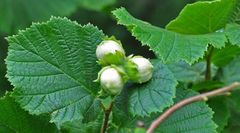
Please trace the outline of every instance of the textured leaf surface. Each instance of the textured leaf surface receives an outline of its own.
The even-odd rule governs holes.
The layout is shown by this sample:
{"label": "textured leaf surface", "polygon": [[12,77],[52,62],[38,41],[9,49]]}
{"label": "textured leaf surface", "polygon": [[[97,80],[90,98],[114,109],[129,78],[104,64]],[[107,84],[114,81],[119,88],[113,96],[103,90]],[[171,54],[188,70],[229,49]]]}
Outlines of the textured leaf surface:
{"label": "textured leaf surface", "polygon": [[57,16],[67,16],[76,11],[79,6],[80,6],[87,9],[95,10],[99,10],[107,6],[112,4],[116,1],[114,0],[100,0],[102,1],[96,0],[39,0],[0,0],[0,30],[4,32],[9,33],[15,32],[19,29],[22,29],[30,25],[32,21],[45,21],[49,19],[52,15]]}
{"label": "textured leaf surface", "polygon": [[[213,113],[211,109],[203,102],[198,102],[186,106],[180,109],[169,117],[157,129],[155,132],[158,133],[216,133],[216,129],[217,127],[213,121],[212,119],[213,117]],[[120,119],[115,119],[114,124],[115,125],[111,126],[111,131],[118,133],[133,133],[133,132],[136,127],[132,125],[136,125],[138,121],[142,121],[144,122],[146,127],[148,127],[150,123],[158,117],[161,113],[153,114],[149,117],[134,117],[126,113],[121,113],[120,117],[116,115],[113,117],[117,117]],[[180,88],[178,88],[176,94],[176,98],[174,101],[175,103],[180,101],[181,100],[186,98],[197,94],[197,93],[189,90],[185,90]],[[119,107],[118,109],[123,111],[127,107],[121,106],[117,106]]]}
{"label": "textured leaf surface", "polygon": [[[168,65],[169,69],[171,70],[178,81],[185,82],[198,82],[203,80],[205,76],[206,64],[205,62],[200,62],[193,65],[192,66],[182,61],[175,63],[173,63]],[[213,64],[212,66],[212,76],[214,76],[216,72],[216,68]]]}
{"label": "textured leaf surface", "polygon": [[[240,56],[238,56],[227,65],[223,68],[223,74],[221,78],[222,82],[224,82],[226,84],[230,84],[234,82],[240,82]],[[235,111],[239,111],[240,113],[240,100],[239,93],[240,95],[240,91],[239,89],[237,90],[232,92],[232,93],[228,98],[229,104],[233,107]]]}
{"label": "textured leaf surface", "polygon": [[99,118],[94,121],[86,123],[83,123],[80,121],[67,122],[62,125],[61,128],[61,133],[96,133],[100,132],[102,124],[103,116],[104,115],[99,115]]}
{"label": "textured leaf surface", "polygon": [[226,99],[222,97],[218,97],[213,99],[212,99],[208,102],[209,106],[213,109],[214,113],[213,118],[214,121],[218,126],[217,130],[218,132],[222,132],[225,127],[226,125],[227,127],[229,116],[230,118],[230,112],[227,106]]}
{"label": "textured leaf surface", "polygon": [[129,89],[127,86],[122,92],[121,94],[117,96],[114,102],[112,114],[113,118],[112,116],[113,120],[112,121],[114,124],[113,128],[110,130],[122,130],[122,128],[127,127],[135,128],[136,123],[137,119],[136,115],[134,118],[130,113],[129,110],[129,106],[126,106],[126,102],[127,104],[129,100]]}
{"label": "textured leaf surface", "polygon": [[177,18],[170,22],[166,27],[169,30],[181,33],[188,34],[201,34],[210,33],[225,27],[225,25],[229,20],[232,14],[233,10],[235,6],[235,0],[215,0],[211,1],[201,1],[185,6]]}
{"label": "textured leaf surface", "polygon": [[218,47],[219,48],[224,46],[226,41],[227,41],[225,36],[224,33],[213,33],[198,35],[187,35],[181,34],[163,29],[149,24],[143,21],[137,19],[131,16],[124,8],[121,8],[114,11],[113,12],[113,13],[117,19],[119,24],[126,26],[131,31],[133,36],[135,36],[137,40],[141,41],[143,45],[146,45],[150,47],[150,49],[154,51],[159,58],[163,59],[163,61],[168,62],[176,62],[180,60],[184,60],[189,63],[191,64],[198,60],[199,58],[203,57],[204,53],[207,49],[208,44],[212,44],[214,47]]}
{"label": "textured leaf surface", "polygon": [[236,56],[240,55],[240,47],[232,45],[225,45],[227,46],[221,49],[215,49],[212,56],[212,60],[213,64],[219,67],[221,67],[225,66],[233,60]]}
{"label": "textured leaf surface", "polygon": [[102,32],[95,27],[91,25],[80,26],[80,25],[65,18],[53,18],[46,23],[38,24],[33,24],[31,27],[24,31],[19,32],[18,35],[7,38],[9,45],[9,49],[8,56],[6,60],[7,66],[7,77],[15,87],[14,96],[24,109],[28,110],[31,114],[51,113],[52,118],[51,121],[56,122],[62,122],[82,119],[83,116],[88,117],[96,116],[99,110],[99,101],[93,99],[98,90],[98,85],[92,81],[97,78],[97,74],[100,69],[96,62],[95,52],[97,43],[98,45],[104,36]]}
{"label": "textured leaf surface", "polygon": [[240,111],[235,108],[235,106],[231,106],[230,104],[229,108],[231,109],[231,116],[229,120],[228,125],[224,130],[223,133],[239,133],[240,129],[240,122],[239,124],[240,118]]}
{"label": "textured leaf surface", "polygon": [[238,24],[233,24],[235,23],[231,24],[228,24],[226,27],[226,34],[231,44],[234,45],[240,46],[240,25]]}
{"label": "textured leaf surface", "polygon": [[129,95],[129,111],[133,114],[131,115],[143,116],[147,116],[154,112],[161,112],[167,107],[173,104],[172,98],[175,97],[175,90],[177,83],[177,82],[172,73],[167,67],[167,66],[163,64],[160,60],[154,60],[152,61],[154,68],[153,75],[152,79],[148,82],[144,84],[135,86],[130,88]]}
{"label": "textured leaf surface", "polygon": [[209,91],[214,89],[223,87],[225,84],[223,82],[214,80],[204,80],[200,82],[194,84],[191,88],[192,89],[199,92],[204,90],[205,91]]}
{"label": "textured leaf surface", "polygon": [[[175,132],[182,133],[216,133],[216,127],[217,127],[213,121],[212,122],[213,113],[211,109],[203,102],[196,102],[198,103],[193,103],[184,107],[180,109],[174,113],[164,122],[157,128],[156,132],[159,133],[177,133]],[[185,90],[178,88],[176,94],[177,92],[177,97],[174,102],[177,102],[188,97],[198,94],[192,91],[186,90]]]}
{"label": "textured leaf surface", "polygon": [[223,76],[220,78],[222,78],[221,80],[226,84],[230,84],[234,82],[240,82],[240,57],[238,56],[227,65],[223,68]]}
{"label": "textured leaf surface", "polygon": [[57,129],[54,124],[52,124],[48,123],[48,120],[43,117],[41,118],[34,116],[29,115],[26,111],[22,110],[19,105],[15,102],[13,98],[9,97],[8,93],[5,97],[0,99],[0,124],[0,132],[3,133],[17,133],[15,132],[22,133],[52,133],[57,131]]}

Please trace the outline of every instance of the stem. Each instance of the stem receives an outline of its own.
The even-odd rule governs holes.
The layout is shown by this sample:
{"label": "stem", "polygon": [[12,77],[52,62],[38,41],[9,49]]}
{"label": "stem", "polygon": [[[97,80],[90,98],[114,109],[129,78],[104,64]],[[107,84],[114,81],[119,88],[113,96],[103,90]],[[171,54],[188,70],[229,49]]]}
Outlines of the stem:
{"label": "stem", "polygon": [[113,103],[112,101],[109,107],[110,108],[105,109],[103,106],[104,110],[104,119],[101,130],[101,133],[105,133],[108,127],[108,123],[110,114],[112,110],[113,104]]}
{"label": "stem", "polygon": [[209,46],[209,52],[207,56],[206,63],[206,67],[205,80],[210,80],[211,78],[211,61],[212,55],[214,48],[211,46]]}
{"label": "stem", "polygon": [[167,110],[154,121],[152,123],[149,128],[148,127],[147,133],[153,133],[154,130],[167,118],[173,113],[179,109],[191,103],[199,101],[205,101],[212,97],[216,96],[230,94],[228,93],[234,89],[234,88],[239,87],[240,87],[240,83],[236,82],[228,86],[221,88],[205,93],[190,97],[177,103]]}

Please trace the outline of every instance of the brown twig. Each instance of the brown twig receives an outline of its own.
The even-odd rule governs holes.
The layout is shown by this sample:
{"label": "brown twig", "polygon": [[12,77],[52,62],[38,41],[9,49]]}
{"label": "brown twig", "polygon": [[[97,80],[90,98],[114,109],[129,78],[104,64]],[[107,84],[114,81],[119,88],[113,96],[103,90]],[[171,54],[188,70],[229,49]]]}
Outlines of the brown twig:
{"label": "brown twig", "polygon": [[154,130],[167,118],[173,113],[177,110],[191,103],[199,101],[204,101],[208,100],[208,98],[221,95],[225,95],[229,93],[232,90],[237,87],[240,87],[240,83],[236,82],[228,86],[221,88],[205,93],[190,97],[177,103],[171,107],[167,110],[154,121],[152,123],[149,128],[148,127],[147,133],[153,133]]}
{"label": "brown twig", "polygon": [[110,108],[104,109],[104,119],[103,124],[101,129],[101,133],[105,133],[108,127],[108,123],[110,114],[112,110],[113,104],[113,103],[112,101],[109,107]]}

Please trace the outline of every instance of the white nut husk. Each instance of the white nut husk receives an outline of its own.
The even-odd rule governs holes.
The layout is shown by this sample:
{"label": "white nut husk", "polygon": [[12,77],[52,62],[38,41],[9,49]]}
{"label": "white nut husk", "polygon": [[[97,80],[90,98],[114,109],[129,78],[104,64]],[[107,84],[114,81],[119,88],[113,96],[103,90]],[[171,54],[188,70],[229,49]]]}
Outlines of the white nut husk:
{"label": "white nut husk", "polygon": [[136,56],[130,59],[130,60],[137,65],[138,75],[139,73],[139,78],[137,82],[139,83],[143,83],[149,81],[152,77],[153,71],[153,67],[149,60],[143,57],[139,56]]}
{"label": "white nut husk", "polygon": [[123,80],[120,74],[116,69],[111,67],[106,67],[108,68],[102,68],[104,69],[101,74],[100,77],[100,83],[102,88],[107,92],[108,92],[113,95],[119,94],[123,88],[124,84]]}
{"label": "white nut husk", "polygon": [[125,54],[125,52],[121,45],[121,44],[118,43],[118,42],[111,40],[104,40],[106,41],[102,41],[101,44],[98,45],[96,51],[96,55],[99,60],[101,59],[106,55],[110,53],[115,54],[117,50],[118,51],[121,52],[124,56]]}

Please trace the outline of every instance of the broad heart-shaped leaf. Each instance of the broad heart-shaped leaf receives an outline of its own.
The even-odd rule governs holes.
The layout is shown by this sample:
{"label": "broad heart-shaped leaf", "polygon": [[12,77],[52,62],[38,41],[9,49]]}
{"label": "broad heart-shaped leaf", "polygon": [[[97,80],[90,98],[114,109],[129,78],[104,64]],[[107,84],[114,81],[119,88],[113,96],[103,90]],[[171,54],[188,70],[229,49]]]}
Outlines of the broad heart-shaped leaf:
{"label": "broad heart-shaped leaf", "polygon": [[143,45],[145,45],[149,46],[151,50],[155,52],[157,56],[165,62],[176,62],[180,60],[184,60],[189,63],[191,64],[198,60],[199,58],[203,57],[205,51],[207,50],[208,44],[210,44],[218,48],[223,47],[227,41],[226,37],[225,37],[224,33],[213,33],[198,35],[187,35],[181,34],[150,25],[150,24],[143,21],[137,19],[133,17],[127,12],[125,8],[121,8],[114,11],[113,12],[113,13],[117,19],[119,24],[126,26],[131,31],[133,36],[135,36],[137,40],[141,41]]}
{"label": "broad heart-shaped leaf", "polygon": [[185,34],[201,34],[210,33],[225,27],[225,25],[229,20],[231,16],[235,6],[235,0],[215,0],[211,1],[201,1],[185,6],[177,18],[170,22],[166,27],[169,30]]}
{"label": "broad heart-shaped leaf", "polygon": [[224,127],[228,125],[228,120],[230,117],[230,110],[229,110],[227,105],[226,98],[221,97],[217,97],[215,98],[209,100],[211,101],[208,101],[209,106],[212,108],[214,113],[213,118],[214,122],[218,125],[217,131],[220,132],[222,132],[224,128]]}
{"label": "broad heart-shaped leaf", "polygon": [[38,117],[29,115],[27,112],[20,108],[20,106],[14,101],[15,100],[8,95],[10,94],[6,94],[6,96],[0,99],[0,124],[0,132],[3,133],[48,133],[52,133],[57,131],[57,129],[55,125],[54,124],[50,124],[47,117],[45,116]]}
{"label": "broad heart-shaped leaf", "polygon": [[0,0],[0,30],[6,33],[11,33],[15,32],[20,29],[22,29],[30,25],[32,21],[44,21],[48,20],[51,16],[51,15],[58,16],[67,16],[71,15],[74,11],[76,11],[79,6],[82,8],[93,10],[100,10],[105,7],[114,4],[115,0],[100,0],[102,1],[96,0]]}
{"label": "broad heart-shaped leaf", "polygon": [[65,18],[58,18],[52,17],[49,22],[38,24],[34,24],[26,30],[20,32],[16,35],[7,38],[9,45],[9,52],[6,60],[7,68],[7,76],[9,80],[15,87],[13,95],[18,103],[19,102],[23,108],[27,110],[32,114],[50,113],[52,117],[50,121],[59,123],[67,121],[78,120],[84,116],[91,119],[93,116],[97,116],[99,110],[99,100],[93,98],[98,91],[98,85],[92,81],[97,78],[97,74],[100,69],[96,62],[95,52],[97,43],[98,45],[104,36],[102,32],[95,27],[89,24],[84,26],[82,26]]}
{"label": "broad heart-shaped leaf", "polygon": [[177,83],[177,82],[174,76],[167,66],[163,64],[160,60],[154,60],[152,61],[154,68],[153,75],[152,79],[148,82],[144,84],[138,85],[128,88],[129,90],[129,103],[128,101],[129,111],[130,111],[132,115],[143,116],[148,116],[152,113],[157,112],[161,112],[167,107],[173,104],[173,97],[175,97],[175,90]]}
{"label": "broad heart-shaped leaf", "polygon": [[[175,132],[182,133],[216,133],[216,129],[217,127],[215,123],[213,122],[212,117],[213,119],[213,114],[212,110],[208,106],[208,105],[203,102],[197,102],[188,105],[180,109],[175,112],[158,127],[156,131],[158,133],[177,133]],[[177,92],[177,96],[175,100],[175,103],[194,95],[195,95],[199,94],[190,90],[186,90],[179,88],[178,88],[176,94]]]}

